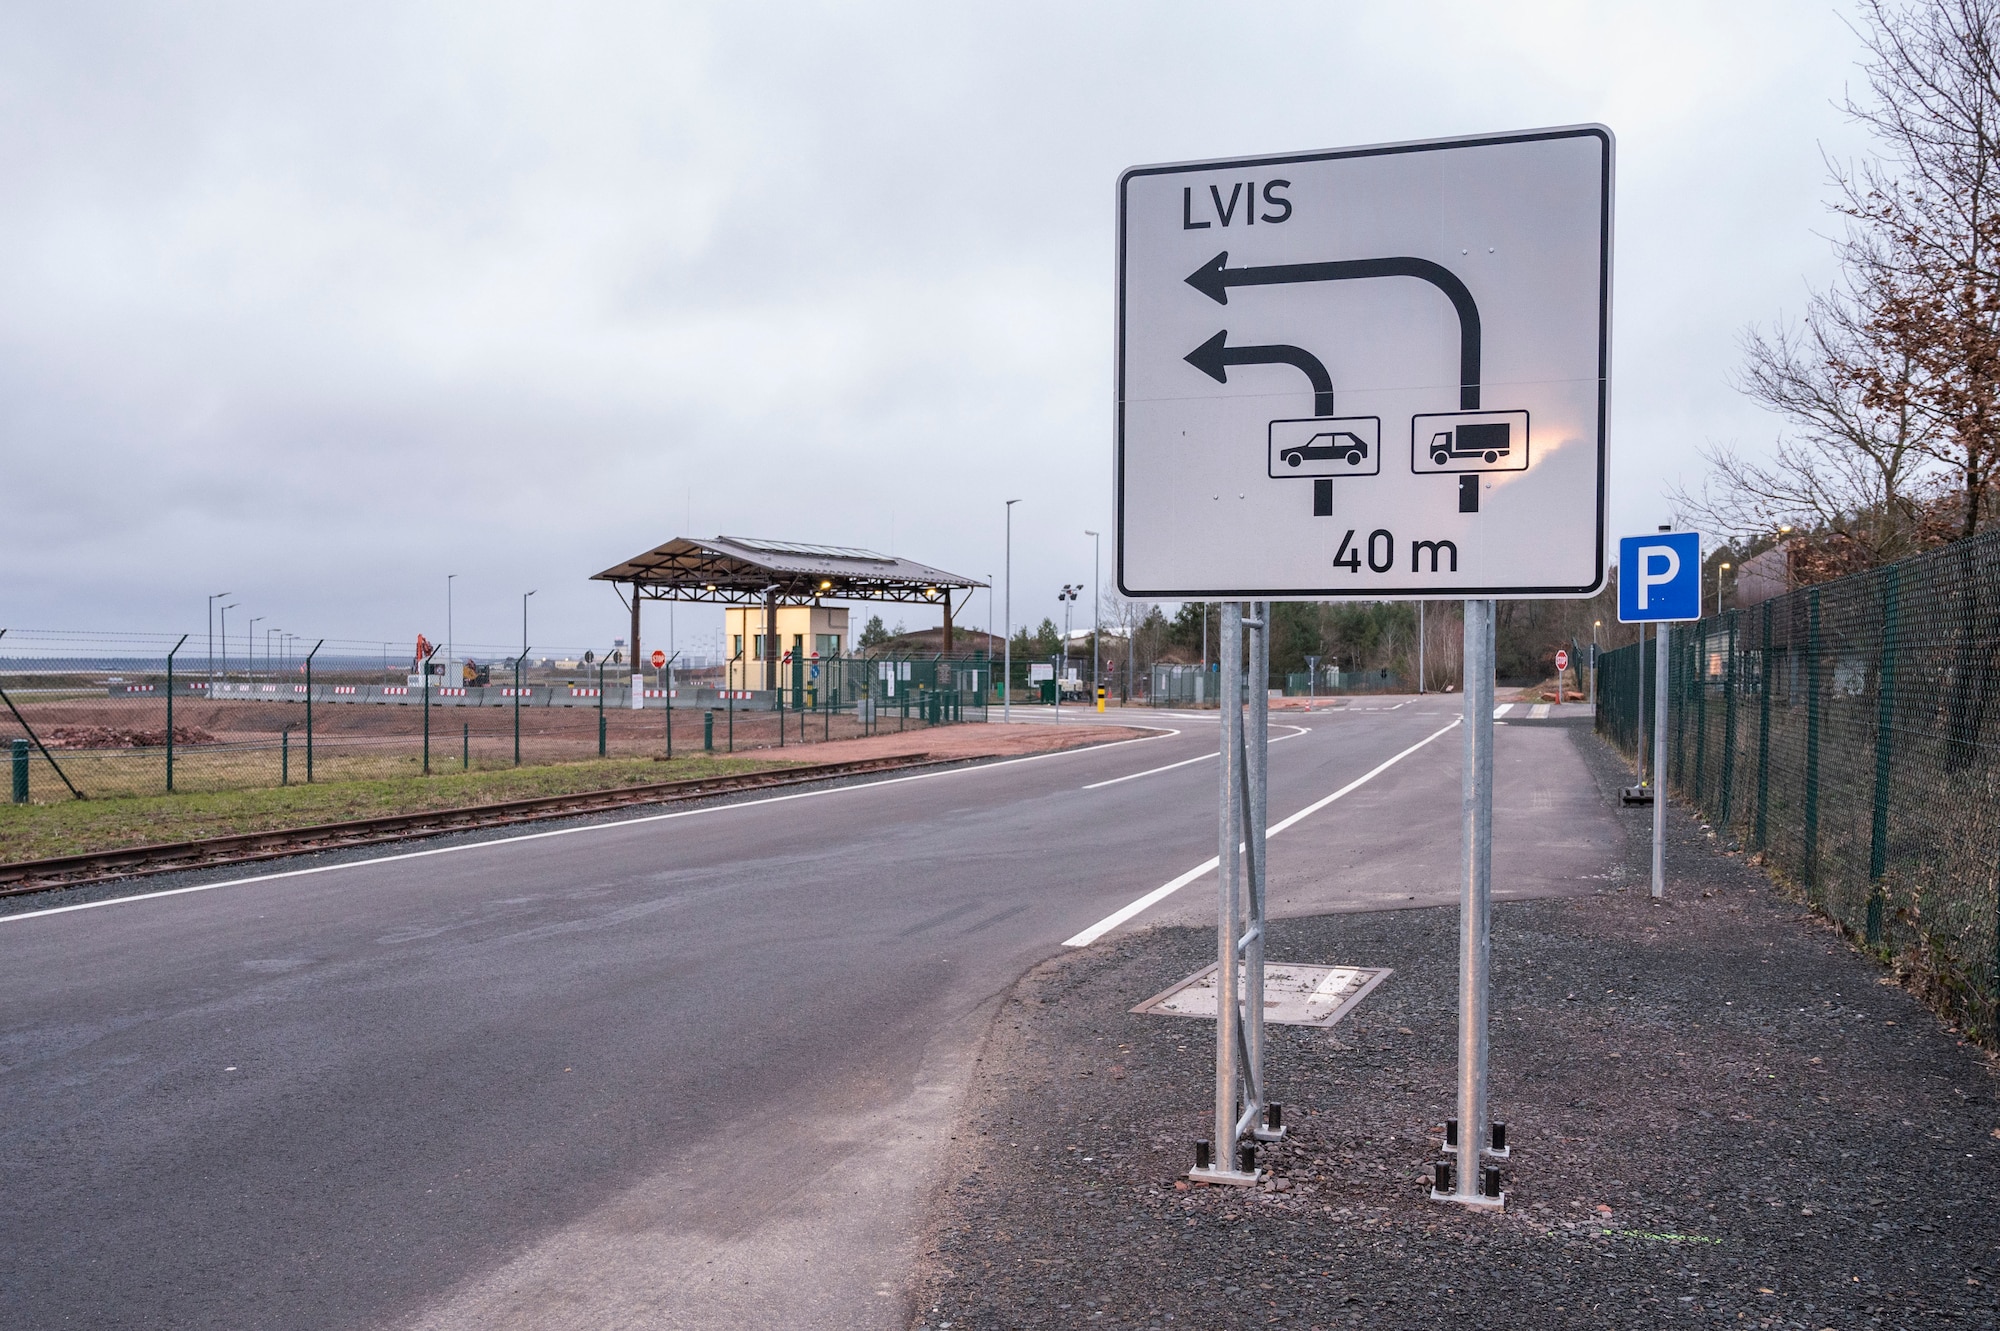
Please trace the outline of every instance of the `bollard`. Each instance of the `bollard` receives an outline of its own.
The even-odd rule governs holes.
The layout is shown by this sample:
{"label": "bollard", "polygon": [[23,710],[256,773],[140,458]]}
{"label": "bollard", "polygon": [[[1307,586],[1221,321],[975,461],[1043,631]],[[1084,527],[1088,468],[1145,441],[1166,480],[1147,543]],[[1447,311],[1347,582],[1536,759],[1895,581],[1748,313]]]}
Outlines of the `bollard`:
{"label": "bollard", "polygon": [[600,705],[598,716],[598,757],[603,758],[607,756],[607,722],[605,713]]}
{"label": "bollard", "polygon": [[704,712],[704,751],[712,753],[714,749],[714,713],[712,708]]}
{"label": "bollard", "polygon": [[26,739],[14,739],[11,744],[12,772],[12,803],[25,804],[29,802],[29,759],[30,747]]}

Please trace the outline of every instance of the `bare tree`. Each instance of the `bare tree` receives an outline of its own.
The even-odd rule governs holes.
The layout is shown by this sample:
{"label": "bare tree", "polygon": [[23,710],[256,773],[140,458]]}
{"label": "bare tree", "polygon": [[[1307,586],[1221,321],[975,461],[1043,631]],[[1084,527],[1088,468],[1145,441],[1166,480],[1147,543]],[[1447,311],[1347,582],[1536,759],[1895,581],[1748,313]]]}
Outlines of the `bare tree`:
{"label": "bare tree", "polygon": [[1881,353],[1857,368],[1851,381],[1872,411],[1908,417],[1916,445],[1952,471],[1959,506],[1957,535],[1969,536],[1986,523],[1989,493],[2000,469],[2000,0],[1925,0],[1915,3],[1867,0],[1862,38],[1872,58],[1865,68],[1869,96],[1846,101],[1846,113],[1870,130],[1881,146],[1881,158],[1835,174],[1843,211],[1852,223],[1838,250],[1868,317],[1860,330]]}
{"label": "bare tree", "polygon": [[1849,292],[1814,295],[1801,326],[1748,330],[1743,337],[1744,366],[1735,383],[1741,392],[1788,419],[1790,427],[1767,459],[1749,459],[1730,446],[1711,446],[1700,450],[1711,471],[1696,492],[1677,486],[1671,496],[1683,519],[1742,548],[1754,547],[1781,526],[1848,539],[1863,549],[1868,565],[1899,558],[1925,545],[1923,515],[1938,486],[1923,434],[1908,403],[1872,406],[1863,381],[1901,382],[1900,363],[1881,369],[1882,349],[1872,344]]}
{"label": "bare tree", "polygon": [[1683,517],[1745,549],[1767,544],[1779,526],[1798,528],[1792,562],[1805,581],[1886,562],[1981,529],[1993,507],[1989,493],[2000,474],[2000,208],[2000,47],[2000,0],[1864,0],[1860,38],[1867,52],[1865,96],[1847,98],[1844,108],[1878,143],[1877,156],[1856,166],[1829,162],[1837,212],[1847,225],[1833,244],[1842,275],[1829,289],[1813,294],[1801,324],[1746,332],[1738,389],[1784,417],[1788,425],[1771,456],[1752,459],[1725,445],[1701,450],[1711,470],[1696,491],[1678,487],[1672,496]]}

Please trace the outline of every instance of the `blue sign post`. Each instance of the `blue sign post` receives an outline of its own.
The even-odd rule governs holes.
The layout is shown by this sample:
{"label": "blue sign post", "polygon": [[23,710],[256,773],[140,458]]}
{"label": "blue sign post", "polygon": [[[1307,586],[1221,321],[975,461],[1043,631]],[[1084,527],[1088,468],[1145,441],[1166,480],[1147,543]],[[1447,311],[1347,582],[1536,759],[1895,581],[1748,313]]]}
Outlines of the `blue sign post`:
{"label": "blue sign post", "polygon": [[1655,623],[1656,662],[1654,695],[1653,780],[1649,791],[1642,783],[1627,795],[1631,803],[1650,798],[1653,808],[1652,896],[1664,896],[1665,748],[1669,670],[1669,624],[1701,618],[1701,562],[1699,533],[1662,530],[1654,535],[1622,538],[1619,543],[1618,588],[1618,619],[1627,623]]}

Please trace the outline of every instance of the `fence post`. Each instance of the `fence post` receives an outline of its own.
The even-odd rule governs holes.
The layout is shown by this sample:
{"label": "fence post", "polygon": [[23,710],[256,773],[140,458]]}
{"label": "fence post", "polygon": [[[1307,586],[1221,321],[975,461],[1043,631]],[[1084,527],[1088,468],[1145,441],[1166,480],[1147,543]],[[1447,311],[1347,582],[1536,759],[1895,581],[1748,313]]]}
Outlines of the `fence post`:
{"label": "fence post", "polygon": [[[597,708],[598,716],[598,754],[601,759],[607,756],[607,732],[604,691],[604,682],[605,660],[601,657],[598,664]],[[639,700],[643,707],[643,690]],[[635,658],[635,670],[638,665]]]}
{"label": "fence post", "polygon": [[1726,636],[1727,650],[1724,681],[1724,731],[1721,762],[1718,827],[1727,830],[1732,814],[1733,775],[1736,735],[1737,650],[1737,611],[1730,610]]}
{"label": "fence post", "polygon": [[1815,896],[1818,888],[1817,862],[1818,820],[1818,776],[1820,705],[1820,597],[1818,589],[1809,591],[1807,661],[1807,730],[1804,819],[1801,873],[1807,887],[1809,900]]}
{"label": "fence post", "polygon": [[430,705],[431,693],[429,681],[428,656],[419,658],[419,667],[423,672],[422,708],[423,736],[422,771],[427,777],[431,773],[430,752]]}
{"label": "fence post", "polygon": [[312,667],[314,658],[325,642],[322,638],[305,660],[304,667],[306,683],[306,779],[308,784],[313,783],[315,778],[314,760],[315,756],[313,705]]}
{"label": "fence post", "polygon": [[1760,703],[1757,780],[1757,809],[1755,827],[1755,843],[1761,851],[1768,847],[1768,822],[1767,815],[1768,793],[1769,743],[1772,686],[1771,601],[1767,599],[1763,604],[1762,622],[1760,633],[1760,666],[1758,680]]}
{"label": "fence post", "polygon": [[26,739],[13,739],[10,745],[11,751],[12,803],[25,805],[30,799],[30,745]]}
{"label": "fence post", "polygon": [[166,770],[166,792],[170,794],[174,792],[175,741],[174,736],[174,699],[176,654],[184,644],[188,635],[184,634],[167,656],[165,760]]}
{"label": "fence post", "polygon": [[1707,649],[1710,638],[1708,623],[1704,621],[1694,626],[1695,630],[1688,645],[1689,663],[1688,682],[1693,694],[1696,733],[1695,742],[1693,790],[1693,805],[1700,810],[1705,796],[1706,716],[1706,668],[1709,657]]}
{"label": "fence post", "polygon": [[289,786],[289,741],[290,727],[286,726],[281,732],[281,786]]}
{"label": "fence post", "polygon": [[469,771],[469,722],[462,722],[462,770]]}
{"label": "fence post", "polygon": [[714,713],[712,708],[704,711],[703,743],[704,752],[712,753],[714,749],[713,738],[714,725],[713,727]]}
{"label": "fence post", "polygon": [[1899,602],[1899,571],[1892,565],[1886,570],[1883,597],[1883,631],[1877,670],[1878,710],[1876,740],[1876,763],[1869,868],[1870,889],[1866,921],[1867,940],[1871,946],[1881,943],[1884,897],[1880,882],[1886,870],[1890,784],[1893,761],[1893,721]]}
{"label": "fence post", "polygon": [[526,647],[517,658],[514,671],[513,712],[513,765],[520,766],[520,715],[523,669],[525,661]]}

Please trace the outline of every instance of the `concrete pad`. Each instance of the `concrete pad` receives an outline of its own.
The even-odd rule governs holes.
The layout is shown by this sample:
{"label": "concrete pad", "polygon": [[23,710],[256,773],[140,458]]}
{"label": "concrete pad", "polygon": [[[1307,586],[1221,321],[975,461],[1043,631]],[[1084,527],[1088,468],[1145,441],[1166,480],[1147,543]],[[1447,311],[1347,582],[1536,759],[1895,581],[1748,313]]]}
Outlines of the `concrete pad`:
{"label": "concrete pad", "polygon": [[[1334,1025],[1390,974],[1390,969],[1266,962],[1264,967],[1265,1023],[1326,1027]],[[1131,1009],[1133,1013],[1182,1016],[1215,1020],[1219,1007],[1216,979],[1219,967],[1211,964]],[[1239,985],[1247,983],[1247,967],[1239,965]]]}

